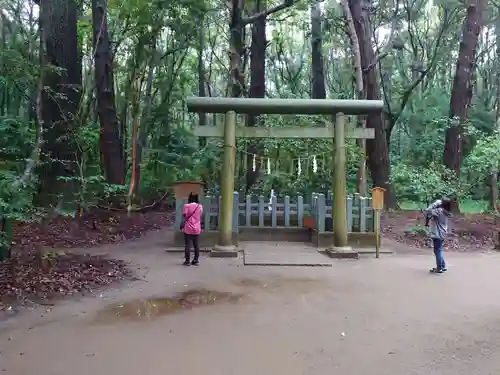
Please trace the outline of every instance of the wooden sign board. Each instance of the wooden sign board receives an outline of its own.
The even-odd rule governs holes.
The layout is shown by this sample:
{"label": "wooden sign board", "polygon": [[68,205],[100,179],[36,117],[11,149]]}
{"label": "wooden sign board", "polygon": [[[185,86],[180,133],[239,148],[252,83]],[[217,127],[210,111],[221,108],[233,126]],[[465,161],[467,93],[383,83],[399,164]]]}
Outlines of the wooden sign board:
{"label": "wooden sign board", "polygon": [[380,210],[384,208],[384,195],[385,189],[380,187],[375,187],[371,189],[372,197],[372,208],[376,210],[380,209]]}

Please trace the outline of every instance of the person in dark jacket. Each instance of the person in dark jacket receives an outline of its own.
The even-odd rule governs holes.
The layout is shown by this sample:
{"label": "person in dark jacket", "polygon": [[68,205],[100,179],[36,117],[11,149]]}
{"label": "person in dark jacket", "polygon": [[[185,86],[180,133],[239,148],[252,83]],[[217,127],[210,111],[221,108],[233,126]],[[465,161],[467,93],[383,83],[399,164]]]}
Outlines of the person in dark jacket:
{"label": "person in dark jacket", "polygon": [[430,270],[431,273],[442,273],[447,271],[446,265],[443,254],[443,244],[448,232],[448,222],[451,217],[451,201],[448,199],[444,199],[440,202],[435,202],[428,207],[424,212],[427,218],[429,216],[430,234],[433,244],[434,252],[436,260],[436,267]]}

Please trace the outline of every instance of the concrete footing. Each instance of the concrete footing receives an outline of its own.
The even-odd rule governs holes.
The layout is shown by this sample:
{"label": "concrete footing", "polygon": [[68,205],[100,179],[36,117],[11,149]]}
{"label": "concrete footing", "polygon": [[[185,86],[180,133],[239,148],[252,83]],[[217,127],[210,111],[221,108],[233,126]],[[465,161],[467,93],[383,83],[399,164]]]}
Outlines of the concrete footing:
{"label": "concrete footing", "polygon": [[348,246],[344,247],[331,247],[326,249],[325,251],[326,255],[330,257],[330,258],[341,259],[357,259],[359,258],[359,254],[357,251],[353,250],[351,246]]}
{"label": "concrete footing", "polygon": [[215,245],[211,252],[210,251],[210,256],[216,258],[233,258],[238,257],[238,251],[236,246],[232,245],[225,246],[221,245]]}

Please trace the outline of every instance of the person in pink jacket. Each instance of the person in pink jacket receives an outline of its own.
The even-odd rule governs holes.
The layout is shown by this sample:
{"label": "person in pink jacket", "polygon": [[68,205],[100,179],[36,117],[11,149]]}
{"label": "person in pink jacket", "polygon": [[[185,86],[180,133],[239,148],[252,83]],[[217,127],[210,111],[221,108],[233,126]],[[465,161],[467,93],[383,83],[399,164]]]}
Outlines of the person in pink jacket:
{"label": "person in pink jacket", "polygon": [[[195,265],[196,267],[199,263],[199,255],[200,251],[199,246],[199,238],[201,231],[201,219],[203,211],[203,206],[199,203],[199,199],[197,194],[190,193],[188,199],[188,203],[184,205],[182,213],[183,219],[182,227],[185,240],[185,259],[184,266]],[[190,253],[191,243],[194,248],[194,257],[191,263],[190,260]]]}

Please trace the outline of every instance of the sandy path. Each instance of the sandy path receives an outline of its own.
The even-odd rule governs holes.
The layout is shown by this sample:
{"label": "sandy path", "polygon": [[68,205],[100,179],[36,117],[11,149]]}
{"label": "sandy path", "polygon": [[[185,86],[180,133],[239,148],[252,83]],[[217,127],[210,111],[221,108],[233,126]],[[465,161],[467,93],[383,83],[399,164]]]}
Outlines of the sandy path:
{"label": "sandy path", "polygon": [[[386,256],[379,260],[364,258],[358,261],[341,261],[328,268],[243,267],[240,260],[203,259],[201,267],[185,269],[179,266],[179,255],[167,255],[158,248],[148,249],[128,247],[122,251],[123,257],[136,263],[145,281],[138,281],[95,297],[61,303],[49,312],[39,310],[27,313],[0,324],[0,372],[11,375],[168,374],[195,375],[320,374],[379,375],[424,374],[483,375],[500,373],[500,301],[497,284],[500,254],[448,254],[449,274],[436,276],[427,273],[432,258],[422,255]],[[176,292],[197,287],[242,294],[241,302],[218,304],[137,321],[114,318],[98,319],[96,314],[109,304],[140,297],[171,296]]]}

